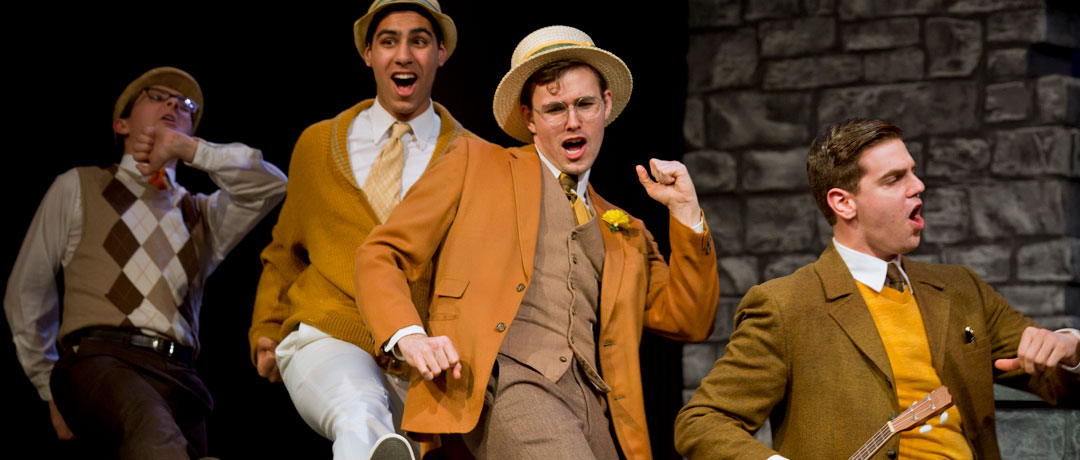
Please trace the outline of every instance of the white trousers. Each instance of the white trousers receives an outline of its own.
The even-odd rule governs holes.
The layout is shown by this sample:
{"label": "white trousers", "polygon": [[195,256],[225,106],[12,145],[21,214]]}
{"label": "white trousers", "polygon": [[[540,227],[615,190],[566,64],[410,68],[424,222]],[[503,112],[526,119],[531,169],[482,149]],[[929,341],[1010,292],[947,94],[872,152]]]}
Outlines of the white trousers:
{"label": "white trousers", "polygon": [[303,419],[313,430],[333,442],[334,459],[366,458],[376,441],[383,435],[395,432],[395,427],[399,425],[403,397],[392,391],[408,385],[407,380],[385,374],[366,351],[350,343],[334,338],[314,327],[301,323],[298,329],[287,336],[276,349],[276,359],[283,382],[297,410]]}

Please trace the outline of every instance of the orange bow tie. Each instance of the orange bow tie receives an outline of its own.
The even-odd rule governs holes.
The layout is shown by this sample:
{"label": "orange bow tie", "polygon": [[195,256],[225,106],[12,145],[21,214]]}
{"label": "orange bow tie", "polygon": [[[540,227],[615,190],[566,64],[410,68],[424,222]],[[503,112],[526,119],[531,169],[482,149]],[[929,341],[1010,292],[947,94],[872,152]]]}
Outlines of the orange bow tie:
{"label": "orange bow tie", "polygon": [[160,168],[152,174],[148,180],[148,182],[160,190],[164,190],[168,188],[167,174],[165,168]]}

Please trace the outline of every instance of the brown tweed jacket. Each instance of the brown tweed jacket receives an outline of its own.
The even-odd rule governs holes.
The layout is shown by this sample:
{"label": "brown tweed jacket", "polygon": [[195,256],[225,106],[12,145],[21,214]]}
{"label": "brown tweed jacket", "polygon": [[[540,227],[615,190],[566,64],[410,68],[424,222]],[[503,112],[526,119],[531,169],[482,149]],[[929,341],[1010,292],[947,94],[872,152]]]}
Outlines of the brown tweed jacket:
{"label": "brown tweed jacket", "polygon": [[[725,352],[679,415],[676,424],[676,448],[690,459],[766,459],[777,452],[791,459],[846,458],[900,410],[890,363],[870,313],[836,248],[830,245],[815,263],[803,267],[791,275],[753,287],[744,297],[735,315],[735,330]],[[922,263],[904,257],[903,264],[911,280],[927,334],[934,367],[962,414],[964,433],[978,458],[1000,459],[995,432],[993,386],[994,381],[1032,391],[1054,404],[1077,406],[1077,376],[1056,368],[1039,376],[1000,372],[992,367],[993,360],[1014,356],[1023,330],[1032,323],[965,267]],[[768,417],[772,423],[775,452],[751,438]],[[886,458],[886,451],[899,448],[896,437],[874,458]],[[964,327],[974,330],[975,342],[966,341]]]}

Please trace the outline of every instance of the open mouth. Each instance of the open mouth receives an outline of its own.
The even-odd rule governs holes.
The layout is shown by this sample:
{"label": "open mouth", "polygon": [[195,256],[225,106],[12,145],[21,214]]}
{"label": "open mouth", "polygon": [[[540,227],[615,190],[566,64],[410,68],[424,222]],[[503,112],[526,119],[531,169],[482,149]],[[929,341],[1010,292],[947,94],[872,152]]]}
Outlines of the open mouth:
{"label": "open mouth", "polygon": [[922,204],[918,204],[912,211],[909,215],[909,220],[914,224],[916,228],[920,230],[924,227],[925,223],[921,215]]}
{"label": "open mouth", "polygon": [[562,143],[563,148],[569,155],[574,156],[580,155],[584,150],[586,143],[585,139],[580,138],[576,138],[567,140]]}
{"label": "open mouth", "polygon": [[416,83],[417,79],[416,74],[412,73],[396,73],[391,76],[393,82],[399,90],[406,90],[410,89]]}
{"label": "open mouth", "polygon": [[166,115],[162,117],[162,120],[166,122],[166,124],[171,125],[169,126],[174,126],[176,125],[176,121],[174,116],[170,114],[171,115]]}

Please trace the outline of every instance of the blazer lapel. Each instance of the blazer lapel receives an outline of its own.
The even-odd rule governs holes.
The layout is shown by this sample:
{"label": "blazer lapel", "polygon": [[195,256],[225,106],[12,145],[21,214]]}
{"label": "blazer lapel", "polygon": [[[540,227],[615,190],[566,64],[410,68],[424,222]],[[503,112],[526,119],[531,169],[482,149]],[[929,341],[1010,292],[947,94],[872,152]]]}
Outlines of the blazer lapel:
{"label": "blazer lapel", "polygon": [[601,285],[600,308],[600,321],[602,326],[612,324],[609,320],[613,312],[621,285],[625,263],[624,243],[623,239],[627,236],[609,230],[600,218],[611,206],[594,191],[590,183],[588,187],[589,198],[597,217],[597,224],[601,226],[601,233],[603,237],[605,256]]}
{"label": "blazer lapel", "polygon": [[846,265],[831,243],[814,265],[815,269],[821,280],[827,309],[829,314],[854,344],[891,383],[894,379],[887,353],[881,340],[872,317]]}
{"label": "blazer lapel", "polygon": [[910,279],[916,300],[922,317],[934,368],[941,375],[943,368],[943,360],[946,348],[946,336],[949,329],[951,309],[950,303],[943,291],[944,285],[938,280],[927,276],[921,264],[905,257],[902,261],[905,271]]}
{"label": "blazer lapel", "polygon": [[533,270],[536,244],[538,235],[539,215],[541,196],[541,177],[540,162],[535,147],[530,145],[519,148],[509,149],[510,155],[510,170],[513,183],[519,242],[524,273],[531,274]]}

